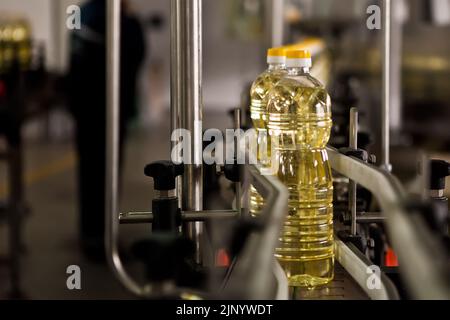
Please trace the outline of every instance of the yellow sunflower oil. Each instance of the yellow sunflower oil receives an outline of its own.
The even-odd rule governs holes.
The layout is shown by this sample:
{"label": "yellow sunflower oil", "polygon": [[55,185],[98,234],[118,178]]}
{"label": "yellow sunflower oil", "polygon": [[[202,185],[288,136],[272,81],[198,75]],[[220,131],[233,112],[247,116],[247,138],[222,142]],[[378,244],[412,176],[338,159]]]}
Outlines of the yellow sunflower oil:
{"label": "yellow sunflower oil", "polygon": [[[268,69],[258,76],[252,85],[250,94],[251,100],[250,110],[252,122],[257,135],[257,159],[260,165],[264,167],[270,166],[270,141],[267,130],[267,95],[269,91],[286,73],[285,63],[286,61],[285,50],[282,48],[270,48],[267,53],[267,57]],[[250,189],[250,214],[257,215],[264,204],[263,198],[258,193],[253,186]]]}
{"label": "yellow sunflower oil", "polygon": [[332,280],[334,271],[333,228],[333,190],[331,169],[325,148],[330,136],[332,122],[330,97],[321,83],[310,74],[311,58],[309,51],[303,50],[287,51],[287,75],[272,88],[268,96],[268,127],[270,138],[274,146],[274,161],[278,162],[278,177],[289,189],[289,210],[275,255],[288,276],[290,286],[313,287],[326,284]]}

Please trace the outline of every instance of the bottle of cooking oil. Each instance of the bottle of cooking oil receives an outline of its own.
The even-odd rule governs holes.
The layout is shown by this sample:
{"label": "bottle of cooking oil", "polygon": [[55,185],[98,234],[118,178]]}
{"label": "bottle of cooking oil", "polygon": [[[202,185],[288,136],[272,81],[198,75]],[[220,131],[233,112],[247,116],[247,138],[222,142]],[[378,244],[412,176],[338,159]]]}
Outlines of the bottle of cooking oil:
{"label": "bottle of cooking oil", "polygon": [[4,71],[4,50],[4,39],[3,35],[4,21],[0,20],[0,76]]}
{"label": "bottle of cooking oil", "polygon": [[312,77],[309,71],[312,64],[309,51],[303,50],[287,51],[287,75],[276,84],[268,94],[268,128],[275,154],[273,160],[278,162],[278,177],[289,189],[289,213],[282,232],[279,245],[276,251],[276,256],[288,277],[290,286],[314,287],[325,284],[332,280],[334,265],[333,236],[333,210],[332,203],[333,195],[332,174],[325,147],[330,137],[331,125],[331,102],[328,94],[319,81]]}
{"label": "bottle of cooking oil", "polygon": [[[268,119],[267,112],[267,95],[269,91],[286,73],[285,63],[286,59],[285,50],[282,48],[270,48],[267,53],[267,57],[268,69],[258,76],[251,88],[251,103],[250,110],[253,126],[257,134],[257,160],[262,167],[270,166],[270,141],[267,130],[267,123]],[[250,211],[253,216],[259,213],[264,203],[263,199],[258,193],[254,187],[250,188]]]}
{"label": "bottle of cooking oil", "polygon": [[0,31],[1,31],[1,38],[2,60],[2,67],[3,71],[8,70],[13,65],[14,59],[14,47],[12,39],[13,39],[13,28],[10,22],[5,22]]}
{"label": "bottle of cooking oil", "polygon": [[16,63],[21,70],[26,70],[30,68],[32,54],[31,35],[31,31],[27,22],[22,19],[17,19],[13,20],[7,20],[0,23],[0,71],[8,71]]}
{"label": "bottle of cooking oil", "polygon": [[19,19],[13,24],[12,39],[16,56],[15,58],[19,64],[20,68],[23,70],[29,69],[31,62],[32,51],[31,44],[31,31],[29,25],[26,20]]}

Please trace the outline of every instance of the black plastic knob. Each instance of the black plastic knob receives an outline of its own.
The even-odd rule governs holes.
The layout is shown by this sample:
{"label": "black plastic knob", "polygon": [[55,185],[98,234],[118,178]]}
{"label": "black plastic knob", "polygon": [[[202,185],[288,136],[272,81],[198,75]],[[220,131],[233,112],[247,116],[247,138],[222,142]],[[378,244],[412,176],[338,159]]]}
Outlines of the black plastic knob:
{"label": "black plastic knob", "polygon": [[184,172],[184,164],[175,164],[170,161],[156,161],[146,166],[144,171],[145,175],[154,178],[154,185],[155,189],[161,191],[172,190],[176,188],[176,177],[182,175]]}
{"label": "black plastic knob", "polygon": [[360,149],[355,149],[347,147],[343,148],[340,148],[339,151],[340,153],[345,155],[348,156],[357,158],[365,162],[368,162],[369,158],[367,151]]}
{"label": "black plastic knob", "polygon": [[430,163],[430,189],[433,190],[441,190],[445,189],[445,178],[450,175],[450,163],[446,161],[442,160],[433,159]]}

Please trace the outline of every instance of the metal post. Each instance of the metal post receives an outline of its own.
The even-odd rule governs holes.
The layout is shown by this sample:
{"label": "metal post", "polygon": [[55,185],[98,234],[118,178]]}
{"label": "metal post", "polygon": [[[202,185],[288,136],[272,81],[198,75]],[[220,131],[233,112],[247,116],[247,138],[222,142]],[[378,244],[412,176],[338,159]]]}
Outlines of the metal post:
{"label": "metal post", "polygon": [[119,122],[120,112],[119,113],[120,86],[120,0],[107,0],[107,67],[107,95],[106,99],[107,103],[106,164],[105,227],[105,244],[108,262],[115,274],[125,287],[135,294],[141,296],[145,296],[145,291],[132,279],[127,274],[121,262],[118,250],[119,217],[118,204],[118,179],[119,157]]}
{"label": "metal post", "polygon": [[[191,163],[185,165],[185,172],[182,179],[182,191],[181,195],[183,211],[198,211],[202,210],[203,195],[202,148],[202,26],[202,0],[171,0],[171,109],[172,129],[182,128],[188,130],[191,136],[191,143],[190,147]],[[184,231],[196,244],[196,263],[202,263],[202,249],[201,242],[203,222],[189,222],[184,225]]]}
{"label": "metal post", "polygon": [[391,24],[390,31],[391,35],[390,52],[390,95],[389,99],[390,103],[390,128],[395,138],[400,132],[402,128],[402,69],[403,27],[402,16],[405,4],[404,1],[393,1],[391,11]]}
{"label": "metal post", "polygon": [[269,0],[269,10],[270,18],[268,19],[270,22],[270,43],[271,47],[278,47],[283,45],[284,39],[284,16],[285,0]]}
{"label": "metal post", "polygon": [[392,5],[392,0],[383,0],[384,20],[383,55],[383,77],[382,84],[383,88],[382,93],[382,117],[381,121],[382,139],[382,147],[381,166],[385,169],[391,171],[390,158],[390,124],[391,90],[391,23],[392,17],[391,13]]}
{"label": "metal post", "polygon": [[[348,202],[351,214],[351,235],[356,235],[357,231],[357,185],[355,181],[351,180],[349,181],[348,198]],[[353,149],[357,149],[358,145],[358,112],[356,108],[351,108],[350,113],[350,124],[349,143],[349,147]]]}
{"label": "metal post", "polygon": [[[171,0],[170,7],[170,19],[171,23],[170,30],[170,55],[171,53],[170,62],[171,67],[170,70],[171,74],[170,79],[170,97],[171,135],[177,129],[181,128],[181,120],[180,103],[182,94],[181,92],[182,88],[181,77],[179,77],[179,70],[176,68],[182,64],[181,60],[182,58],[178,48],[181,46],[180,33],[175,30],[181,30],[181,24],[180,11],[177,5],[177,0]],[[176,180],[176,194],[179,200],[179,207],[182,207],[182,180],[178,177]],[[171,143],[172,151],[178,142],[179,141],[174,141],[172,135]],[[181,162],[181,158],[177,160]]]}
{"label": "metal post", "polygon": [[[242,206],[242,190],[241,183],[240,181],[236,183],[235,182],[236,194],[236,211],[238,212],[239,216],[241,216]],[[234,111],[234,126],[236,130],[240,130],[241,128],[241,110],[237,107]],[[240,148],[239,143],[241,142],[237,141],[236,142],[235,150],[238,152],[239,148]]]}

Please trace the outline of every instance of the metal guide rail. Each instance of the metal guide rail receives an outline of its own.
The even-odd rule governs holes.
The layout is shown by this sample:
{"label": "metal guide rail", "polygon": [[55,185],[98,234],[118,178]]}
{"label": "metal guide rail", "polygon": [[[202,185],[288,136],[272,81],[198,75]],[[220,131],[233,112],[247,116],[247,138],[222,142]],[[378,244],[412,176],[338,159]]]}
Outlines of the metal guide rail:
{"label": "metal guide rail", "polygon": [[346,156],[340,153],[335,148],[328,147],[327,151],[332,168],[337,172],[345,176],[366,188],[376,197],[386,219],[385,224],[387,228],[388,235],[399,258],[400,270],[407,287],[413,298],[420,299],[450,299],[450,284],[448,279],[446,259],[443,248],[437,243],[423,221],[407,209],[408,198],[399,181],[387,171],[366,163],[356,158]]}

